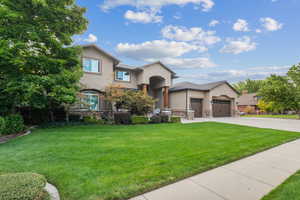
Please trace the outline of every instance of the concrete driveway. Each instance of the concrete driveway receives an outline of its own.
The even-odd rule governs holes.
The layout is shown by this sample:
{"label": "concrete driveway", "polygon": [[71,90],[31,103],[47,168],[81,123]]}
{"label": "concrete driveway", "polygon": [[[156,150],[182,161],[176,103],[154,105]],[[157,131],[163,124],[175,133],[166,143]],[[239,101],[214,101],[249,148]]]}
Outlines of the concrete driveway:
{"label": "concrete driveway", "polygon": [[261,128],[268,128],[282,130],[293,131],[300,132],[300,120],[287,119],[283,119],[263,118],[254,118],[239,117],[235,118],[212,118],[208,119],[202,118],[197,118],[194,120],[183,120],[183,123],[187,123],[202,122],[210,121],[226,123],[242,125],[251,126]]}

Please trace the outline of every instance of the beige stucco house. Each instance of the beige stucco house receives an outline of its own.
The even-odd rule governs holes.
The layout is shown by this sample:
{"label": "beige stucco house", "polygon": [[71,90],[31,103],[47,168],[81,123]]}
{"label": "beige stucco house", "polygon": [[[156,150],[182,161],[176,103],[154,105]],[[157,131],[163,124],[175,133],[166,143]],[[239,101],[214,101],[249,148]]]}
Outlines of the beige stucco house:
{"label": "beige stucco house", "polygon": [[158,100],[155,106],[157,108],[171,110],[175,115],[186,116],[187,112],[195,110],[195,117],[210,117],[233,116],[237,110],[236,105],[237,92],[225,81],[201,85],[186,82],[173,85],[173,80],[177,78],[176,73],[162,63],[157,62],[137,67],[123,64],[116,58],[95,45],[83,45],[82,62],[84,74],[80,81],[82,85],[82,93],[88,100],[90,107],[89,109],[99,113],[107,109],[103,96],[106,87],[112,85],[118,85],[124,88],[141,90]]}

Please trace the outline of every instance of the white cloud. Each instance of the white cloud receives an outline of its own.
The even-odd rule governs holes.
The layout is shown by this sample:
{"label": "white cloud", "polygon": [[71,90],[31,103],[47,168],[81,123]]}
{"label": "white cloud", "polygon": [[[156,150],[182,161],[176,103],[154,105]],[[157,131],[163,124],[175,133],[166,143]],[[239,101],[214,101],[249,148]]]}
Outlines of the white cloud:
{"label": "white cloud", "polygon": [[248,27],[248,22],[245,20],[243,19],[239,19],[234,23],[233,28],[236,32],[237,31],[245,32],[250,31]]}
{"label": "white cloud", "polygon": [[290,67],[291,66],[260,66],[256,67],[252,67],[247,69],[239,69],[221,70],[210,72],[206,72],[194,74],[186,74],[182,76],[180,76],[186,80],[197,82],[209,82],[213,81],[226,80],[230,82],[236,82],[247,79],[256,79],[254,80],[264,79],[272,74],[281,75],[285,75]]}
{"label": "white cloud", "polygon": [[284,24],[280,23],[274,19],[269,17],[265,17],[267,18],[261,18],[260,21],[262,22],[262,26],[268,31],[276,31],[282,29],[283,25]]}
{"label": "white cloud", "polygon": [[207,48],[200,46],[195,45],[186,43],[187,42],[181,42],[161,40],[156,40],[152,41],[148,41],[143,43],[135,44],[123,43],[119,43],[116,48],[116,49],[118,53],[127,57],[132,58],[138,60],[149,61],[161,59],[168,57],[178,57],[183,55],[189,52],[194,51],[202,52],[207,51]]}
{"label": "white cloud", "polygon": [[125,13],[124,17],[129,20],[135,23],[157,23],[162,22],[162,18],[164,17],[156,15],[158,13],[149,11],[136,12],[129,10]]}
{"label": "white cloud", "polygon": [[124,6],[127,5],[135,7],[139,9],[144,8],[149,8],[153,10],[159,10],[161,7],[169,5],[174,5],[183,6],[187,4],[192,3],[196,5],[201,5],[203,11],[209,11],[214,5],[214,1],[212,0],[105,0],[103,4],[101,6],[102,10],[106,11],[113,8],[120,6]]}
{"label": "white cloud", "polygon": [[221,39],[215,35],[216,31],[206,31],[199,27],[193,27],[189,29],[185,27],[181,27],[169,25],[169,26],[164,27],[161,31],[162,34],[164,38],[180,41],[190,42],[188,41],[190,41],[198,43],[200,45],[211,45],[221,41]]}
{"label": "white cloud", "polygon": [[88,38],[84,39],[83,41],[91,43],[97,42],[98,40],[97,36],[94,35],[94,34],[90,34],[89,33]]}
{"label": "white cloud", "polygon": [[256,29],[255,32],[257,33],[261,33],[263,31],[260,29]]}
{"label": "white cloud", "polygon": [[250,37],[246,36],[243,37],[235,39],[227,38],[225,46],[219,51],[222,53],[228,53],[239,54],[245,52],[251,51],[256,49],[257,44],[254,42],[252,42]]}
{"label": "white cloud", "polygon": [[210,27],[214,27],[219,24],[221,23],[217,20],[212,20],[209,24]]}
{"label": "white cloud", "polygon": [[216,64],[207,57],[198,57],[194,58],[167,58],[161,59],[162,62],[167,65],[176,68],[189,69],[204,68],[208,68],[217,66]]}

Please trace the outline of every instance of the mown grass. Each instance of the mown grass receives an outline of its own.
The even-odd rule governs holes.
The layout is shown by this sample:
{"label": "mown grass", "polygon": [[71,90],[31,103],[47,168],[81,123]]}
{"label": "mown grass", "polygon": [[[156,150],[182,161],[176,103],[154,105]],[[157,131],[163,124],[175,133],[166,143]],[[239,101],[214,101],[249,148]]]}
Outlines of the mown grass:
{"label": "mown grass", "polygon": [[270,194],[266,196],[261,200],[300,200],[300,171],[298,172],[292,176],[281,185],[270,193]]}
{"label": "mown grass", "polygon": [[125,199],[204,171],[286,142],[300,137],[299,133],[289,132],[210,122],[205,123],[183,124],[167,124],[124,126],[78,126],[36,130],[30,135],[16,139],[4,144],[0,144],[0,174],[15,172],[33,172],[45,175],[48,181],[58,187],[63,200],[100,200]]}

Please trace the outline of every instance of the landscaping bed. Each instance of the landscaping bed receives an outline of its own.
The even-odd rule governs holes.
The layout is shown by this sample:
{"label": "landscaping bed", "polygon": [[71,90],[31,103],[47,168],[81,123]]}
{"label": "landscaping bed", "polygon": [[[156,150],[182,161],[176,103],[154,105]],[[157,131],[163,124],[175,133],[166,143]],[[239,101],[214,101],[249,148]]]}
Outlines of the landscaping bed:
{"label": "landscaping bed", "polygon": [[13,173],[9,174],[6,174],[0,175],[0,199],[3,200],[50,200],[50,195],[44,190],[46,183],[46,179],[42,175],[30,173]]}
{"label": "landscaping bed", "polygon": [[65,127],[46,129],[37,129],[31,134],[25,137],[21,137],[0,145],[0,174],[29,171],[45,175],[48,181],[54,184],[60,192],[61,200],[80,200],[84,199],[95,200],[109,200],[126,199],[204,171],[253,154],[300,137],[299,133],[226,124],[212,122],[187,124],[173,123],[138,125],[139,126],[127,125],[112,126],[108,125],[92,125]]}

